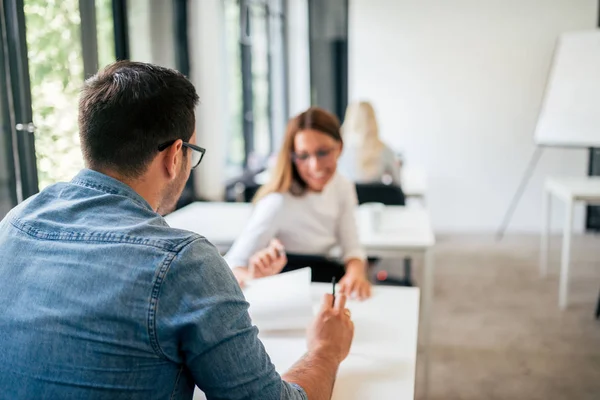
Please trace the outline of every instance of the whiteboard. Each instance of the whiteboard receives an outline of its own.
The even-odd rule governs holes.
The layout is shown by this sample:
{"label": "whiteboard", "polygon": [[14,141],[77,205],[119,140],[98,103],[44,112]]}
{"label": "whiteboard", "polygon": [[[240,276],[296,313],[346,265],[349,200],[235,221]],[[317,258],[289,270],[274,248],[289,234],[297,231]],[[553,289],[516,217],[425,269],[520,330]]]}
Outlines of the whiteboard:
{"label": "whiteboard", "polygon": [[535,132],[535,142],[540,145],[570,147],[600,147],[600,30],[582,32],[566,33],[560,36],[555,51],[554,58],[547,85],[544,99]]}

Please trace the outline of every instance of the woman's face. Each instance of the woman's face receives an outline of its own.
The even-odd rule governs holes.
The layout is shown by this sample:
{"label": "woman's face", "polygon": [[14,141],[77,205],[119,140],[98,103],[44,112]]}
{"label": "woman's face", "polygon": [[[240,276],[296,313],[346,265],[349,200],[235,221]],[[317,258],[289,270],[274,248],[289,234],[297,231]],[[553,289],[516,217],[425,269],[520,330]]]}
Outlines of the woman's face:
{"label": "woman's face", "polygon": [[293,160],[300,176],[306,183],[309,189],[316,192],[321,192],[336,172],[337,160],[341,152],[341,143],[330,136],[319,131],[309,129],[300,131],[295,135],[294,142],[294,147]]}

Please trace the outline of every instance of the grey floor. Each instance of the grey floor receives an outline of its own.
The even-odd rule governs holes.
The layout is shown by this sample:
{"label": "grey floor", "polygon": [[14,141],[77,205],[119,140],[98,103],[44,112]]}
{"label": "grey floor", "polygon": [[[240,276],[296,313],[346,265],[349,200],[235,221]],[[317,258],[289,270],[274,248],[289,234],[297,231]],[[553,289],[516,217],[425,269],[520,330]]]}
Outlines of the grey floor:
{"label": "grey floor", "polygon": [[[432,324],[431,371],[428,399],[538,399],[542,400],[563,399],[600,399],[600,321],[593,319],[600,288],[600,236],[582,236],[574,238],[570,307],[561,313],[557,307],[560,238],[552,238],[551,264],[550,275],[542,280],[538,273],[538,252],[539,240],[537,236],[509,236],[499,243],[489,236],[460,236],[440,236],[436,248],[435,308]],[[422,347],[420,351],[416,388],[418,399],[424,399]],[[417,260],[415,277],[419,282],[422,271]]]}

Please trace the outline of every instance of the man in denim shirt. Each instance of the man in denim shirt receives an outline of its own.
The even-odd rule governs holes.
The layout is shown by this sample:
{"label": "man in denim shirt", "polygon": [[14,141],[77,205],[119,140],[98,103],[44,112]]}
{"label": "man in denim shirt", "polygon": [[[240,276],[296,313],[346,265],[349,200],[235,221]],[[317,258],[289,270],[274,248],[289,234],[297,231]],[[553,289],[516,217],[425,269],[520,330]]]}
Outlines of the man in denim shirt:
{"label": "man in denim shirt", "polygon": [[195,384],[211,399],[329,399],[338,365],[347,356],[354,329],[342,295],[333,307],[331,295],[325,296],[322,307],[308,333],[308,353],[282,378],[275,370],[249,318],[246,301],[229,268],[209,241],[193,233],[170,228],[160,214],[172,209],[194,167],[199,164],[205,149],[195,146],[195,107],[199,98],[192,84],[179,72],[148,64],[123,61],[113,64],[86,82],[79,104],[79,125],[82,150],[87,167],[70,182],[53,185],[14,208],[0,224],[0,399],[191,399]]}

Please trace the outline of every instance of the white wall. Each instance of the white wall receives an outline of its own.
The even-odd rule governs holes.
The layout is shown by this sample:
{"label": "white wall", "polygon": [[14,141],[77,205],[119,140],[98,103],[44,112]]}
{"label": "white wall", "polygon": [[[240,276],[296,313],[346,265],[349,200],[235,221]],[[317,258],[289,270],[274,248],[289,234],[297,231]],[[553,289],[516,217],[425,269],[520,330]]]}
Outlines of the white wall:
{"label": "white wall", "polygon": [[[595,28],[598,0],[350,0],[349,43],[350,99],[371,99],[378,113],[382,136],[391,146],[403,152],[408,165],[425,168],[429,178],[428,201],[436,231],[494,231],[498,226],[534,149],[533,133],[557,36],[564,31]],[[509,231],[539,231],[542,184],[545,176],[551,174],[585,175],[587,151],[579,150],[546,149],[514,216]],[[584,225],[580,208],[575,221],[579,230]],[[556,210],[555,218],[562,218],[562,210]]]}
{"label": "white wall", "polygon": [[294,116],[306,110],[310,105],[310,63],[309,40],[308,0],[287,0],[287,28],[286,32],[287,36],[288,56],[288,80],[289,84],[288,91],[289,112],[290,116]]}
{"label": "white wall", "polygon": [[224,37],[224,22],[222,8],[222,2],[218,0],[189,1],[189,27],[191,71],[190,79],[196,88],[200,99],[200,104],[196,113],[196,122],[197,142],[200,146],[205,147],[207,151],[201,165],[195,174],[198,195],[211,200],[221,200],[224,192],[226,152],[227,147],[226,90],[225,46]]}

